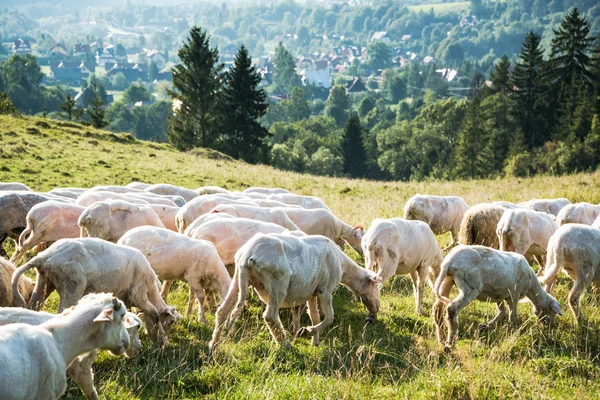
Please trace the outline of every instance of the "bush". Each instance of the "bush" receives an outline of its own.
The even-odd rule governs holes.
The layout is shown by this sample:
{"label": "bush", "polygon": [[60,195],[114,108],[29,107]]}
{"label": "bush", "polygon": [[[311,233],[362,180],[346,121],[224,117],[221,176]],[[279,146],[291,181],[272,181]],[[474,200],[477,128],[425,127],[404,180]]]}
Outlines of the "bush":
{"label": "bush", "polygon": [[343,162],[341,158],[334,156],[332,152],[326,147],[322,146],[314,153],[312,155],[308,163],[308,171],[313,174],[318,175],[337,176],[341,175],[343,168]]}
{"label": "bush", "polygon": [[284,170],[290,170],[299,172],[304,169],[305,161],[302,156],[297,154],[290,149],[287,145],[283,144],[275,144],[271,150],[271,165],[276,168]]}
{"label": "bush", "polygon": [[533,158],[529,152],[525,152],[517,154],[509,159],[505,168],[505,174],[516,177],[527,177],[534,174],[535,171],[533,167]]}
{"label": "bush", "polygon": [[13,104],[11,99],[6,93],[0,92],[0,115],[12,115],[16,116],[19,115],[19,111],[17,110]]}

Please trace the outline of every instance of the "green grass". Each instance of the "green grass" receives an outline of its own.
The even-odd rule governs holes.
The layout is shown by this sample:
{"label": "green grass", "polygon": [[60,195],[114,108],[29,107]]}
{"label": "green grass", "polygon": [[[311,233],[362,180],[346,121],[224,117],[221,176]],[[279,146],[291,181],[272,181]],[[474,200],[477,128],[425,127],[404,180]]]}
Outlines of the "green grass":
{"label": "green grass", "polygon": [[429,12],[433,8],[435,15],[441,15],[453,13],[462,13],[468,11],[470,7],[470,1],[459,1],[461,2],[443,3],[437,3],[406,6],[410,10],[416,12],[422,11],[423,12]]}
{"label": "green grass", "polygon": [[[136,359],[115,358],[103,353],[95,366],[96,385],[102,397],[111,399],[190,398],[411,398],[595,398],[600,388],[600,298],[585,296],[582,309],[589,321],[578,327],[568,309],[555,330],[549,330],[536,322],[528,304],[519,304],[521,324],[516,330],[505,325],[490,333],[479,333],[478,324],[492,318],[495,311],[494,305],[474,302],[460,314],[460,329],[457,350],[447,355],[435,344],[433,323],[429,317],[416,317],[410,279],[402,275],[383,287],[378,323],[364,327],[365,309],[342,287],[334,297],[335,322],[322,334],[322,346],[312,348],[308,339],[298,339],[291,349],[282,349],[274,344],[260,316],[264,307],[254,296],[215,358],[208,356],[207,345],[213,327],[199,325],[194,318],[185,318],[170,335],[171,347],[163,351],[156,350],[144,339],[144,349]],[[104,184],[125,184],[135,180],[150,182],[167,182],[192,188],[205,185],[220,185],[234,190],[251,186],[281,186],[298,193],[321,196],[340,218],[350,223],[368,226],[373,218],[401,216],[404,202],[415,193],[461,195],[471,204],[495,200],[520,201],[536,197],[567,197],[574,201],[600,202],[600,173],[578,174],[562,177],[513,178],[454,182],[434,181],[405,183],[326,178],[280,171],[229,160],[217,153],[201,149],[190,153],[179,153],[168,145],[140,142],[127,135],[114,134],[74,124],[38,118],[17,118],[0,116],[0,181],[21,181],[40,191],[62,186],[88,187]],[[169,302],[185,310],[187,291],[183,285],[177,285],[170,295]],[[564,309],[571,280],[562,277],[555,292]],[[71,383],[65,398],[82,398],[79,389]],[[291,330],[291,317],[286,309],[280,313],[285,326]],[[431,308],[433,296],[429,287],[426,291],[425,306]],[[448,235],[439,237],[441,247],[448,242]],[[53,294],[49,308],[57,303]],[[303,324],[309,324],[308,316],[303,316]],[[354,253],[348,253],[362,264]]]}

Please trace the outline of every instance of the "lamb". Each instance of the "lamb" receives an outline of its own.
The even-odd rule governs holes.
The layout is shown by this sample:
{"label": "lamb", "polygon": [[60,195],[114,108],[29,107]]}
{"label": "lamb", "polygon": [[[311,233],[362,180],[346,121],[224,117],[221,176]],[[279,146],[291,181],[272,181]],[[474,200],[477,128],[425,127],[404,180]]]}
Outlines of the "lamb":
{"label": "lamb", "polygon": [[[0,307],[6,307],[13,306],[13,297],[11,281],[12,276],[16,268],[13,263],[1,257],[0,258]],[[34,282],[26,276],[22,276],[19,280],[18,285],[18,289],[22,296],[29,300],[34,288]]]}
{"label": "lamb", "polygon": [[564,198],[558,198],[556,199],[533,199],[525,202],[519,203],[518,202],[518,206],[530,208],[539,212],[543,212],[557,216],[560,210],[571,203],[568,199]]}
{"label": "lamb", "polygon": [[297,230],[299,229],[292,221],[285,212],[279,209],[263,208],[246,205],[220,204],[215,207],[210,213],[223,213],[232,215],[236,217],[253,219],[277,224],[289,230]]}
{"label": "lamb", "polygon": [[546,254],[546,250],[549,239],[556,230],[557,226],[552,215],[525,208],[516,208],[506,210],[497,225],[497,233],[499,240],[500,249],[506,251],[512,251],[527,256],[533,256],[540,257],[540,266],[545,264],[542,257]]}
{"label": "lamb", "polygon": [[223,299],[229,287],[231,279],[213,243],[203,240],[197,240],[184,235],[161,228],[144,226],[130,230],[121,237],[118,244],[129,246],[140,250],[147,259],[159,278],[164,280],[161,296],[166,301],[171,281],[178,279],[187,282],[190,287],[190,295],[188,311],[188,316],[191,312],[191,306],[195,295],[199,302],[198,321],[207,324],[203,309],[204,293],[212,289]]}
{"label": "lamb", "polygon": [[230,193],[230,191],[224,188],[216,186],[204,186],[196,189],[195,192],[200,196],[215,194],[219,194],[221,193],[223,194]]}
{"label": "lamb", "polygon": [[[228,270],[234,270],[230,266],[234,265],[234,257],[237,251],[257,233],[267,234],[272,233],[281,234],[289,232],[287,229],[273,223],[242,218],[235,218],[225,214],[217,213],[219,214],[208,214],[214,217],[200,225],[198,220],[188,227],[185,233],[189,237],[201,240],[206,240],[214,244],[221,259],[228,268]],[[303,236],[304,234],[299,231],[294,231],[294,235]]]}
{"label": "lamb", "polygon": [[38,246],[47,244],[63,238],[74,238],[79,237],[80,231],[77,221],[85,208],[77,205],[58,202],[52,200],[37,204],[31,208],[26,217],[27,225],[24,231],[19,235],[18,246],[11,259],[11,261],[16,263],[25,252]]}
{"label": "lamb", "polygon": [[571,204],[564,207],[558,214],[556,220],[559,226],[569,223],[576,223],[588,225],[593,224],[595,220],[600,214],[600,205],[596,205],[584,202]]}
{"label": "lamb", "polygon": [[547,260],[544,274],[540,279],[548,293],[552,293],[556,281],[560,272],[564,268],[565,272],[576,282],[569,293],[568,300],[569,305],[575,317],[579,321],[583,319],[580,306],[580,299],[585,289],[593,283],[597,286],[600,282],[600,243],[600,230],[583,224],[567,224],[558,228],[549,241]]}
{"label": "lamb", "polygon": [[176,216],[176,225],[179,232],[182,233],[186,230],[189,225],[202,215],[207,213],[214,209],[218,204],[239,204],[254,205],[252,202],[239,200],[220,196],[221,195],[208,195],[204,196],[201,196],[189,202],[180,209]]}
{"label": "lamb", "polygon": [[159,345],[165,346],[167,342],[166,336],[172,325],[180,316],[161,299],[157,283],[158,279],[151,266],[139,250],[119,245],[95,238],[81,238],[77,239],[61,239],[16,270],[12,279],[14,305],[22,307],[26,305],[16,288],[17,281],[24,272],[37,267],[37,280],[35,288],[28,305],[30,309],[39,310],[55,287],[60,297],[59,312],[75,303],[87,293],[110,291],[130,305],[142,309],[147,332],[152,340]]}
{"label": "lamb", "polygon": [[[480,326],[483,330],[493,328],[506,316],[506,301],[510,311],[510,320],[513,325],[518,323],[517,306],[521,297],[527,297],[533,305],[535,315],[552,325],[556,314],[562,315],[560,306],[556,299],[543,290],[535,274],[524,257],[517,253],[501,251],[478,245],[471,246],[459,245],[448,254],[442,263],[440,273],[436,281],[434,289],[437,300],[433,307],[432,316],[436,326],[437,341],[449,351],[454,347],[458,334],[458,313],[475,299],[482,301],[495,302],[498,308],[498,314],[489,322]],[[448,328],[447,340],[444,337],[443,326],[443,304],[447,305],[446,321]],[[447,297],[455,284],[460,293],[452,301]]]}
{"label": "lamb", "polygon": [[363,227],[359,225],[354,227],[345,223],[336,217],[329,211],[325,209],[316,209],[292,208],[287,207],[283,208],[274,208],[284,212],[300,230],[309,235],[321,235],[327,237],[339,245],[343,245],[344,242],[348,243],[358,254],[362,255],[361,240],[364,234]]}
{"label": "lamb", "polygon": [[[87,399],[94,400],[99,399],[98,394],[94,386],[94,379],[92,366],[98,355],[98,350],[94,349],[75,358],[68,367],[66,371],[67,375],[72,378],[80,388]],[[39,325],[62,316],[43,312],[38,312],[16,307],[8,307],[6,308],[0,308],[0,326],[17,323],[22,323],[30,325]],[[141,348],[141,343],[139,337],[139,329],[141,325],[141,321],[134,313],[126,312],[123,322],[129,337],[129,347],[124,354],[130,358],[135,357]]]}
{"label": "lamb", "polygon": [[[288,193],[282,193],[278,194],[272,194],[267,196],[266,200],[273,200],[282,202],[286,204],[297,205],[307,209],[322,208],[331,211],[323,201],[319,198],[315,196],[305,196]],[[248,195],[252,195],[252,193],[244,193]]]}
{"label": "lamb", "polygon": [[289,194],[290,192],[289,190],[281,188],[276,188],[254,187],[249,187],[242,192],[245,193],[256,193],[269,195],[272,194]]}
{"label": "lamb", "polygon": [[123,321],[126,311],[124,303],[110,294],[102,293],[89,295],[81,299],[75,307],[66,311],[61,315],[39,325],[32,325],[17,323],[0,327],[0,392],[0,398],[8,400],[19,399],[55,399],[64,394],[67,386],[66,371],[70,362],[80,355],[98,348],[107,349],[115,355],[122,355],[130,345],[129,338]]}
{"label": "lamb", "polygon": [[33,191],[29,187],[22,183],[16,182],[0,182],[0,191],[26,191],[31,192]]}
{"label": "lamb", "polygon": [[[235,260],[236,268],[232,284],[226,298],[217,310],[215,327],[209,346],[210,351],[215,351],[220,339],[226,317],[231,313],[227,322],[227,329],[230,330],[243,309],[249,283],[254,287],[262,301],[267,305],[263,317],[275,341],[283,344],[287,343],[286,334],[279,318],[279,308],[284,307],[296,307],[308,302],[310,316],[313,325],[296,332],[299,336],[305,333],[313,337],[312,344],[318,345],[318,333],[333,322],[334,314],[332,304],[332,296],[339,283],[351,290],[366,305],[369,315],[367,321],[375,321],[379,308],[379,296],[380,278],[373,272],[361,268],[338,248],[331,240],[319,235],[299,237],[283,234],[257,234],[236,253]],[[319,324],[319,312],[317,308],[317,298],[325,317]],[[231,311],[237,298],[235,309]]]}
{"label": "lamb", "polygon": [[430,227],[434,234],[442,234],[449,231],[451,232],[452,239],[450,248],[458,243],[458,236],[461,222],[464,214],[470,206],[461,198],[454,196],[443,196],[423,195],[417,194],[408,200],[404,208],[404,218],[408,220],[419,220],[427,223]]}
{"label": "lamb", "polygon": [[178,231],[176,223],[176,217],[181,208],[179,207],[168,206],[162,205],[151,204],[149,205],[157,215],[165,227],[170,230],[177,232]]}
{"label": "lamb", "polygon": [[378,267],[378,274],[384,284],[391,276],[403,274],[410,274],[412,280],[417,314],[424,315],[423,306],[423,294],[426,276],[432,287],[439,273],[443,257],[432,231],[428,225],[421,221],[411,221],[398,218],[391,219],[375,219],[363,237],[362,244],[367,270],[373,270],[376,263]]}
{"label": "lamb", "polygon": [[188,202],[199,196],[197,192],[189,189],[168,184],[156,184],[151,186],[144,189],[147,192],[163,195],[177,195],[182,197]]}
{"label": "lamb", "polygon": [[151,207],[147,206],[132,204],[119,200],[108,200],[95,203],[85,209],[78,220],[78,224],[81,228],[82,236],[97,237],[113,242],[117,242],[122,235],[129,230],[139,226],[148,225],[164,228],[164,225]]}
{"label": "lamb", "polygon": [[459,243],[466,245],[484,245],[495,249],[499,249],[499,240],[496,232],[496,228],[506,208],[496,204],[488,203],[482,203],[471,207],[465,212],[461,223],[460,230]]}

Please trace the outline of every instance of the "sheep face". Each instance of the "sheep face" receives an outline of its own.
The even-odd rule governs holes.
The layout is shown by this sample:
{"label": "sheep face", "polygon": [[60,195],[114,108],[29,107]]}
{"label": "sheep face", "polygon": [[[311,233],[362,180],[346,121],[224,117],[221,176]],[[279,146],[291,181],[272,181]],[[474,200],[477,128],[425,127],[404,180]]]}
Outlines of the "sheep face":
{"label": "sheep face", "polygon": [[78,224],[87,235],[89,237],[95,237],[107,240],[112,241],[111,227],[108,223],[111,219],[111,209],[109,205],[104,203],[96,203],[85,210],[82,214],[78,222]]}
{"label": "sheep face", "polygon": [[127,311],[123,302],[114,297],[111,304],[103,309],[93,321],[99,325],[99,336],[104,344],[102,348],[109,350],[114,355],[120,355],[124,354],[130,345],[129,335],[123,320]]}
{"label": "sheep face", "polygon": [[140,318],[136,315],[128,311],[124,319],[124,324],[129,336],[130,345],[125,353],[126,357],[131,358],[135,357],[139,352],[141,348],[141,342],[139,336],[139,330],[141,326],[142,322]]}
{"label": "sheep face", "polygon": [[415,197],[413,201],[408,204],[405,210],[405,219],[422,221],[428,224],[430,224],[433,218],[432,212],[433,208],[430,199],[426,198]]}
{"label": "sheep face", "polygon": [[534,313],[538,318],[541,321],[545,323],[549,326],[553,326],[555,318],[557,314],[561,316],[563,315],[560,308],[560,305],[556,299],[550,295],[548,295],[548,300],[542,305],[534,305]]}
{"label": "sheep face", "polygon": [[382,280],[379,276],[372,272],[362,278],[357,290],[353,290],[354,294],[360,299],[367,309],[368,313],[367,322],[373,322],[377,319],[377,315],[380,307],[379,292],[382,285]]}
{"label": "sheep face", "polygon": [[350,235],[343,238],[358,254],[363,255],[363,250],[361,246],[361,242],[364,235],[364,230],[362,226],[355,227]]}

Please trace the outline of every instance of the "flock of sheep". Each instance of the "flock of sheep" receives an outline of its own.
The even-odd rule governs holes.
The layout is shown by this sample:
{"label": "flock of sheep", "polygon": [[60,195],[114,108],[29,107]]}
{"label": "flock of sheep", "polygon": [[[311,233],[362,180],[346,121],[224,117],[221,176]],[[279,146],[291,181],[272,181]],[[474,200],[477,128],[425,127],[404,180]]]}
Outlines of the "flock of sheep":
{"label": "flock of sheep", "polygon": [[[292,309],[293,337],[310,336],[313,345],[319,344],[319,332],[334,321],[332,297],[339,284],[349,289],[368,311],[367,322],[374,322],[379,311],[379,290],[394,275],[409,274],[413,283],[417,314],[423,315],[423,291],[428,280],[437,298],[432,310],[438,342],[450,351],[458,338],[458,313],[474,299],[497,302],[498,314],[481,328],[492,329],[509,314],[511,323],[517,323],[517,303],[525,296],[533,305],[535,314],[551,326],[562,309],[551,293],[559,273],[563,269],[576,282],[567,299],[575,317],[581,318],[579,300],[584,289],[593,282],[600,267],[600,206],[587,203],[571,204],[567,199],[533,200],[518,204],[498,202],[469,207],[461,197],[415,195],[405,205],[404,218],[376,219],[365,233],[361,226],[351,226],[336,217],[319,197],[295,195],[284,189],[252,188],[236,193],[217,187],[201,187],[195,191],[167,184],[152,185],[136,182],[123,186],[101,186],[90,189],[58,188],[45,193],[34,192],[21,183],[0,183],[0,245],[9,236],[17,243],[10,261],[0,257],[0,317],[0,399],[57,398],[66,391],[66,374],[72,377],[89,400],[99,398],[93,383],[92,365],[100,348],[132,357],[140,350],[139,329],[143,323],[150,339],[158,346],[166,346],[171,328],[181,316],[166,301],[173,280],[184,280],[190,287],[188,316],[197,303],[199,321],[206,324],[205,309],[217,307],[210,352],[214,352],[243,310],[250,285],[266,305],[263,317],[275,341],[287,345],[289,338],[279,318],[280,307]],[[39,311],[54,290],[60,297],[57,315]],[[451,232],[452,241],[445,259],[433,235]],[[346,243],[366,259],[363,269],[342,251]],[[300,316],[306,304],[312,325],[300,328]],[[28,250],[37,255],[18,268],[14,267]],[[537,275],[529,265],[535,258],[543,266]],[[37,274],[35,283],[23,274],[35,267]],[[140,308],[141,319],[124,307]],[[447,297],[455,285],[459,294],[452,300]]]}

